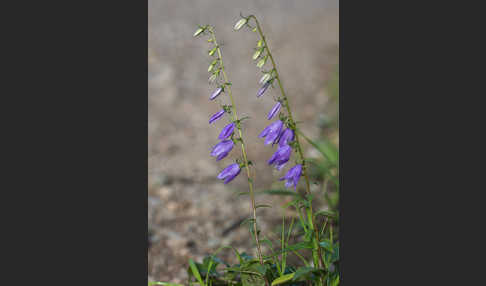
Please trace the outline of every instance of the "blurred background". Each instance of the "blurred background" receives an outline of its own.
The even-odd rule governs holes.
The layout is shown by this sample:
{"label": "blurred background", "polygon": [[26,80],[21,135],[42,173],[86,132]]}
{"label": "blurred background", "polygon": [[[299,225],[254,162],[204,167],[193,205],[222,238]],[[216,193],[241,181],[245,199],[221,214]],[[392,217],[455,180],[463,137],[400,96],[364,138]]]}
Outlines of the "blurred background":
{"label": "blurred background", "polygon": [[[211,125],[208,124],[209,117],[219,110],[218,103],[207,100],[215,85],[209,85],[207,69],[211,61],[207,53],[209,46],[205,37],[192,38],[198,25],[210,24],[215,27],[216,35],[222,47],[223,57],[240,117],[246,115],[252,117],[243,123],[244,138],[257,175],[254,180],[257,191],[283,186],[275,180],[284,175],[288,167],[280,172],[274,171],[265,163],[275,150],[256,137],[270,123],[265,117],[273,105],[272,94],[278,94],[278,88],[269,89],[263,97],[257,99],[258,81],[262,74],[251,58],[258,38],[256,34],[246,29],[236,32],[232,29],[241,14],[246,15],[253,14],[259,19],[273,55],[296,120],[301,122],[300,127],[307,136],[319,142],[324,149],[330,150],[338,145],[338,130],[337,126],[338,102],[339,21],[338,0],[210,1],[186,1],[148,0],[148,13],[148,203],[149,246],[148,261],[149,280],[179,282],[187,281],[187,259],[200,260],[223,245],[232,245],[242,252],[254,254],[248,228],[239,226],[241,221],[249,216],[250,204],[247,197],[237,197],[237,193],[248,189],[245,176],[240,175],[227,186],[216,178],[217,174],[237,156],[240,148],[235,148],[228,157],[217,163],[209,154],[210,148],[218,142],[217,137],[226,120],[221,120]],[[260,194],[257,198],[258,204],[270,204],[274,207],[258,209],[259,222],[262,232],[270,236],[282,222],[283,206],[290,198]],[[313,170],[313,191],[322,191],[322,185],[319,164]],[[337,202],[336,198],[315,200],[318,209],[331,209],[330,202]],[[319,159],[319,153],[302,139],[307,157]],[[233,259],[228,252],[228,262]]]}

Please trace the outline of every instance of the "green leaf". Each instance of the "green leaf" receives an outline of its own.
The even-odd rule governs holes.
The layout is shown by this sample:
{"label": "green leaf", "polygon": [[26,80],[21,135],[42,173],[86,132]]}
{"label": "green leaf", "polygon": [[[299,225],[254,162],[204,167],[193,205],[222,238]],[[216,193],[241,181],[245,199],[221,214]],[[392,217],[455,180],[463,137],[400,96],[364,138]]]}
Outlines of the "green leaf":
{"label": "green leaf", "polygon": [[325,241],[321,241],[319,244],[321,247],[332,253],[333,251],[334,253],[334,250],[332,244],[329,240],[323,240]]}
{"label": "green leaf", "polygon": [[174,286],[184,286],[181,284],[173,283],[163,282],[159,282],[151,281],[153,282],[148,282],[148,286],[155,285],[159,285]]}
{"label": "green leaf", "polygon": [[338,274],[333,281],[332,280],[331,286],[338,286],[339,284],[340,277]]}
{"label": "green leaf", "polygon": [[247,195],[251,194],[247,191],[242,192],[237,193],[236,197],[237,196],[238,197],[243,195]]}
{"label": "green leaf", "polygon": [[300,278],[312,272],[315,269],[312,267],[299,267],[295,273],[293,280],[296,281]]}
{"label": "green leaf", "polygon": [[282,276],[274,280],[271,284],[272,286],[284,283],[288,281],[292,280],[293,276],[294,278],[295,273],[291,273]]}
{"label": "green leaf", "polygon": [[200,284],[201,285],[206,285],[204,284],[198,269],[193,260],[191,259],[189,259],[189,262],[190,268],[193,274],[196,278]]}
{"label": "green leaf", "polygon": [[247,218],[241,222],[240,225],[241,226],[242,226],[248,223],[254,223],[252,222],[256,219],[251,218]]}
{"label": "green leaf", "polygon": [[198,28],[194,34],[193,33],[193,37],[195,37],[201,34],[204,30],[203,28]]}
{"label": "green leaf", "polygon": [[241,27],[247,23],[247,19],[243,18],[241,19],[235,24],[234,29],[234,30],[238,30],[242,28]]}
{"label": "green leaf", "polygon": [[271,206],[266,204],[262,204],[255,206],[256,210],[258,208],[265,208],[266,207],[271,208]]}
{"label": "green leaf", "polygon": [[258,48],[262,47],[263,44],[263,40],[259,40],[257,44],[257,46]]}
{"label": "green leaf", "polygon": [[315,215],[316,217],[320,215],[332,217],[336,217],[336,214],[332,213],[334,212],[322,210],[315,213]]}
{"label": "green leaf", "polygon": [[286,195],[290,196],[301,197],[297,192],[293,191],[278,189],[271,189],[269,190],[265,190],[261,193],[272,195],[277,195],[286,196]]}

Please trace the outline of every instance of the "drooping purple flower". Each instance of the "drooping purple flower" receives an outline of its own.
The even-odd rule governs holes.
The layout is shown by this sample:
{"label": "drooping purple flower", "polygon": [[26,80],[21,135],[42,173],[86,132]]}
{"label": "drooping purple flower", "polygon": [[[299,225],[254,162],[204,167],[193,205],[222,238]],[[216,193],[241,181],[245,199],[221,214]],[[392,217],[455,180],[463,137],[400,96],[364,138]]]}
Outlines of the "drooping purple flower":
{"label": "drooping purple flower", "polygon": [[290,142],[294,140],[294,133],[291,129],[287,128],[280,134],[280,135],[278,139],[279,146],[283,146],[288,144]]}
{"label": "drooping purple flower", "polygon": [[220,142],[213,147],[211,152],[211,156],[216,157],[217,157],[216,161],[218,161],[222,159],[227,156],[232,149],[234,145],[233,141],[231,140],[225,140]]}
{"label": "drooping purple flower", "polygon": [[280,111],[281,105],[281,103],[279,102],[277,102],[270,112],[268,114],[267,118],[268,120],[272,119],[275,115],[276,114]]}
{"label": "drooping purple flower", "polygon": [[218,88],[214,91],[210,97],[210,100],[212,100],[216,98],[223,90],[223,89],[224,88],[220,87]]}
{"label": "drooping purple flower", "polygon": [[223,109],[213,115],[211,117],[209,121],[209,125],[210,124],[215,121],[221,118],[225,112],[225,110]]}
{"label": "drooping purple flower", "polygon": [[223,140],[229,137],[233,133],[235,125],[234,123],[229,123],[231,124],[226,125],[222,130],[218,138],[221,140]]}
{"label": "drooping purple flower", "polygon": [[278,180],[286,180],[285,186],[289,189],[292,185],[293,186],[296,191],[296,187],[300,178],[302,169],[302,165],[299,164],[295,166],[288,170],[287,174],[283,177]]}
{"label": "drooping purple flower", "polygon": [[290,158],[292,150],[290,146],[286,145],[283,146],[278,148],[277,150],[268,161],[267,161],[269,165],[275,165],[275,168],[280,171],[288,161]]}
{"label": "drooping purple flower", "polygon": [[283,125],[283,121],[277,120],[269,125],[260,133],[259,137],[261,138],[266,137],[265,141],[265,145],[267,145],[275,143],[279,136]]}
{"label": "drooping purple flower", "polygon": [[218,179],[225,180],[224,183],[225,184],[226,184],[231,181],[239,174],[241,170],[238,164],[234,163],[226,167],[217,177]]}
{"label": "drooping purple flower", "polygon": [[263,94],[267,89],[270,85],[271,83],[272,82],[268,81],[266,82],[265,82],[263,86],[259,89],[257,93],[257,97],[259,97],[263,95]]}

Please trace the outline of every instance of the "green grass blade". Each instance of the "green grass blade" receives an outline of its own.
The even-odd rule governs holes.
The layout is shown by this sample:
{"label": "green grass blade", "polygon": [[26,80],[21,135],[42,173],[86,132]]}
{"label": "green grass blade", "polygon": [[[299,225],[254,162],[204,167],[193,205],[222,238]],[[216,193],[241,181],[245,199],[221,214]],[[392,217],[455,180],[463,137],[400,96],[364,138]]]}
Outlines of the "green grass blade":
{"label": "green grass blade", "polygon": [[196,278],[200,284],[201,286],[205,286],[205,283],[204,283],[197,267],[192,259],[189,259],[189,263],[191,270],[193,274]]}

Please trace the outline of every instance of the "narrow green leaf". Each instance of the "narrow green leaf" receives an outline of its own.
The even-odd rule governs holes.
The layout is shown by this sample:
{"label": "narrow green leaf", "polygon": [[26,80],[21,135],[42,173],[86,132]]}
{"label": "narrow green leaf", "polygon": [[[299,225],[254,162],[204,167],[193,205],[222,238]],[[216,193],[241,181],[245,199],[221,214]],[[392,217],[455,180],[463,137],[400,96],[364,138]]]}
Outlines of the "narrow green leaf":
{"label": "narrow green leaf", "polygon": [[243,195],[247,195],[251,194],[247,191],[242,192],[237,193],[236,197],[237,196],[238,197]]}
{"label": "narrow green leaf", "polygon": [[265,208],[266,207],[271,208],[271,206],[266,204],[261,204],[254,207],[257,208]]}
{"label": "narrow green leaf", "polygon": [[339,284],[339,282],[340,278],[338,274],[335,279],[332,281],[331,286],[338,286]]}
{"label": "narrow green leaf", "polygon": [[330,252],[333,253],[334,251],[332,244],[329,240],[324,240],[319,243],[320,246]]}
{"label": "narrow green leaf", "polygon": [[292,280],[293,276],[294,278],[295,273],[291,273],[282,276],[274,280],[271,284],[272,286],[284,283],[288,281]]}
{"label": "narrow green leaf", "polygon": [[200,284],[200,285],[204,286],[206,284],[204,284],[201,276],[197,267],[192,259],[189,259],[189,263],[191,270],[193,274],[196,278]]}
{"label": "narrow green leaf", "polygon": [[296,281],[303,276],[307,275],[308,274],[314,270],[314,268],[312,267],[299,267],[295,273],[293,280]]}
{"label": "narrow green leaf", "polygon": [[242,226],[248,223],[251,223],[255,220],[252,218],[247,218],[242,222],[241,222],[240,226]]}
{"label": "narrow green leaf", "polygon": [[261,193],[272,195],[280,195],[284,196],[286,195],[290,196],[301,197],[297,192],[293,191],[278,189],[273,189],[269,190],[265,190]]}
{"label": "narrow green leaf", "polygon": [[148,286],[155,285],[159,285],[174,286],[184,286],[181,284],[173,283],[163,282],[159,282],[151,281],[153,282],[148,282]]}
{"label": "narrow green leaf", "polygon": [[316,211],[315,216],[317,216],[321,215],[331,217],[336,217],[336,214],[332,213],[334,212],[322,210],[317,212]]}

